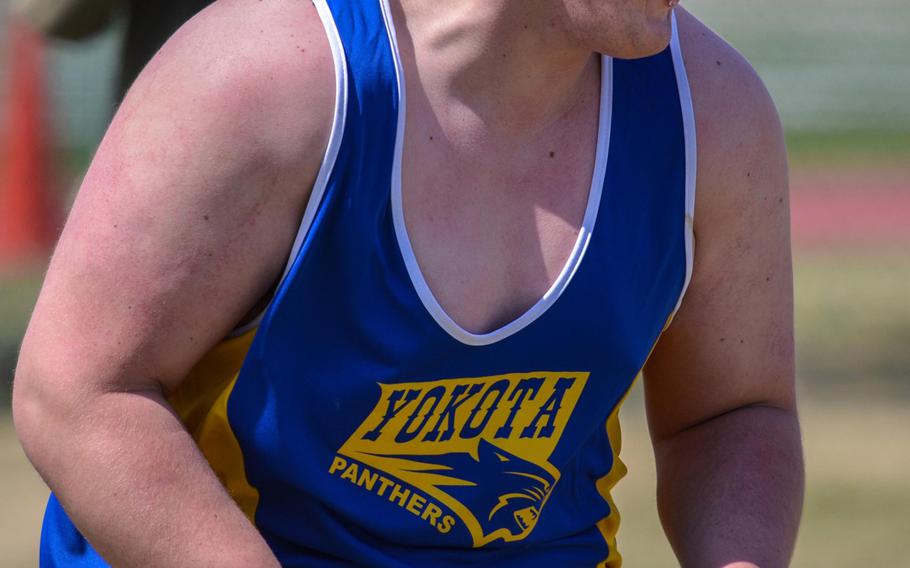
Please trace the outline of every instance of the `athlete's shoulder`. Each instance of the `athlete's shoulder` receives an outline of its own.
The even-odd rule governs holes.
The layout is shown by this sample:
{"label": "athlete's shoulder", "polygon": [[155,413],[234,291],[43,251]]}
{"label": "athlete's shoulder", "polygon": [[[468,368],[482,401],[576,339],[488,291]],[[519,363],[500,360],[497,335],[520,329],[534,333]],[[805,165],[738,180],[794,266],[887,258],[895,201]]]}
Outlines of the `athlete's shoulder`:
{"label": "athlete's shoulder", "polygon": [[759,201],[772,198],[776,202],[786,197],[786,154],[782,128],[778,113],[767,89],[756,71],[737,50],[688,12],[680,9],[678,15],[680,40],[692,94],[698,144],[698,203],[696,209],[696,231],[699,218],[713,222],[720,216],[736,211],[754,211]]}
{"label": "athlete's shoulder", "polygon": [[[173,115],[189,122],[223,123],[226,135],[236,135],[240,130],[251,149],[297,154],[323,142],[330,127],[335,91],[335,74],[331,50],[319,16],[311,2],[300,0],[218,0],[181,27],[162,47],[131,88],[124,105],[144,105],[149,102],[172,110]],[[214,127],[214,136],[223,130]]]}
{"label": "athlete's shoulder", "polygon": [[678,18],[680,41],[693,96],[693,100],[700,130],[711,127],[711,134],[716,134],[714,127],[722,130],[743,128],[772,119],[777,122],[777,113],[767,89],[756,71],[741,53],[689,12],[679,9]]}

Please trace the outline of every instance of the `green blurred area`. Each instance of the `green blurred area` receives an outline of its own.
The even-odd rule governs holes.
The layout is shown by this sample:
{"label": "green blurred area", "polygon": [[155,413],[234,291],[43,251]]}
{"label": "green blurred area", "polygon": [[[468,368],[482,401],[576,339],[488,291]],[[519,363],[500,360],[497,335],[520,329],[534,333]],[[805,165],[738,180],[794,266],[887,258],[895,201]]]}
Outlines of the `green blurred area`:
{"label": "green blurred area", "polygon": [[19,344],[32,307],[37,297],[42,272],[33,267],[19,271],[15,275],[0,273],[0,377],[3,381],[3,386],[0,390],[0,412],[8,406],[11,381]]}
{"label": "green blurred area", "polygon": [[910,282],[910,253],[840,253],[828,251],[823,253],[797,253],[795,268],[796,321],[799,375],[806,390],[814,396],[829,395],[869,398],[892,398],[896,396],[910,403],[910,303],[907,295]]}
{"label": "green blurred area", "polygon": [[[820,248],[794,250],[798,367],[808,469],[806,513],[794,566],[902,566],[910,563],[910,442],[907,438],[910,410],[910,245],[884,249]],[[685,5],[729,40],[751,60],[765,80],[783,116],[794,171],[827,166],[869,168],[883,163],[910,173],[910,5],[906,0],[831,0],[822,3],[805,0],[686,0]],[[55,46],[52,61],[53,98],[63,172],[75,177],[86,165],[113,109],[109,89],[118,34],[114,31],[80,46]],[[619,540],[629,567],[674,565],[656,516],[653,492],[653,466],[639,397],[632,397],[623,415],[627,439],[624,449],[631,476],[619,485],[618,503],[625,517]],[[16,446],[10,429],[0,418],[0,474],[11,489],[4,501],[17,518],[0,513],[0,551],[0,566],[30,566],[34,553],[38,509],[45,494]],[[18,345],[43,275],[43,262],[0,272],[0,407],[6,406]]]}
{"label": "green blurred area", "polygon": [[882,131],[837,129],[828,131],[805,131],[791,130],[786,133],[786,138],[791,168],[796,168],[829,164],[864,166],[875,165],[903,165],[910,164],[910,127],[906,130]]}

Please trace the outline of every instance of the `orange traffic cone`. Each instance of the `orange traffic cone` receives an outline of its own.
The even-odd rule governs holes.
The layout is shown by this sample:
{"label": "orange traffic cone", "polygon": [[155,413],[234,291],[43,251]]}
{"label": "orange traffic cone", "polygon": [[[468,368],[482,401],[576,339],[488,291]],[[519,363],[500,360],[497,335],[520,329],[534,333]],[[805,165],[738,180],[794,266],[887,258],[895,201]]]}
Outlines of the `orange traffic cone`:
{"label": "orange traffic cone", "polygon": [[4,130],[0,148],[0,245],[0,264],[28,260],[46,256],[55,239],[56,211],[54,196],[50,187],[52,178],[48,139],[45,121],[43,43],[40,35],[21,21],[13,19],[9,28],[8,73]]}

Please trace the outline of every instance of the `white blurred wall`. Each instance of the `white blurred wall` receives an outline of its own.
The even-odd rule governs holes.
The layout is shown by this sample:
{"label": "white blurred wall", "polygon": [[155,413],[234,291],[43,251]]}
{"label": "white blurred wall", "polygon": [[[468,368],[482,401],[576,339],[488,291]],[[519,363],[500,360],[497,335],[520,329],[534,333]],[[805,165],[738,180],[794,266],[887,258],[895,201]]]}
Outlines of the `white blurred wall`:
{"label": "white blurred wall", "polygon": [[683,0],[683,4],[724,36],[749,58],[761,73],[782,113],[785,125],[792,130],[859,130],[910,131],[910,0]]}

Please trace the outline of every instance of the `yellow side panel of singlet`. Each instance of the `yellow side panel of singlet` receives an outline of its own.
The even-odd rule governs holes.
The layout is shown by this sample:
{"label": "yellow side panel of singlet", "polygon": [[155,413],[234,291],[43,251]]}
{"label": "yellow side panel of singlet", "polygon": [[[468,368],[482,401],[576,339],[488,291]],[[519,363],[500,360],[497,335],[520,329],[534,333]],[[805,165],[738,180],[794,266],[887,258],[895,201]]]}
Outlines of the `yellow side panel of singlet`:
{"label": "yellow side panel of singlet", "polygon": [[617,534],[620,523],[620,514],[611,494],[612,488],[627,474],[627,468],[620,458],[621,444],[621,433],[619,417],[619,411],[641,374],[640,372],[627,392],[613,410],[608,418],[606,425],[607,432],[613,455],[613,464],[608,474],[597,481],[596,486],[598,491],[607,502],[610,508],[610,514],[599,521],[597,525],[609,547],[609,557],[599,564],[597,568],[620,568],[622,564],[622,558],[617,548]]}
{"label": "yellow side panel of singlet", "polygon": [[[619,402],[614,408],[608,418],[606,425],[608,437],[613,454],[613,464],[607,475],[597,480],[596,487],[601,496],[606,500],[610,508],[610,515],[600,520],[597,524],[609,547],[609,556],[602,562],[598,564],[598,568],[621,568],[623,559],[617,549],[617,535],[620,523],[620,514],[612,497],[612,489],[627,473],[627,468],[620,458],[621,447],[622,443],[619,413],[622,406],[637,382],[642,378],[645,364],[642,367]],[[661,333],[653,345],[645,361],[649,360],[661,336],[669,327],[675,316],[675,312],[668,317]]]}
{"label": "yellow side panel of singlet", "polygon": [[180,418],[229,494],[252,523],[259,500],[258,491],[249,484],[246,476],[242,451],[228,420],[227,404],[243,363],[254,337],[256,329],[242,335],[225,340],[217,345],[199,361],[179,387],[168,399]]}

